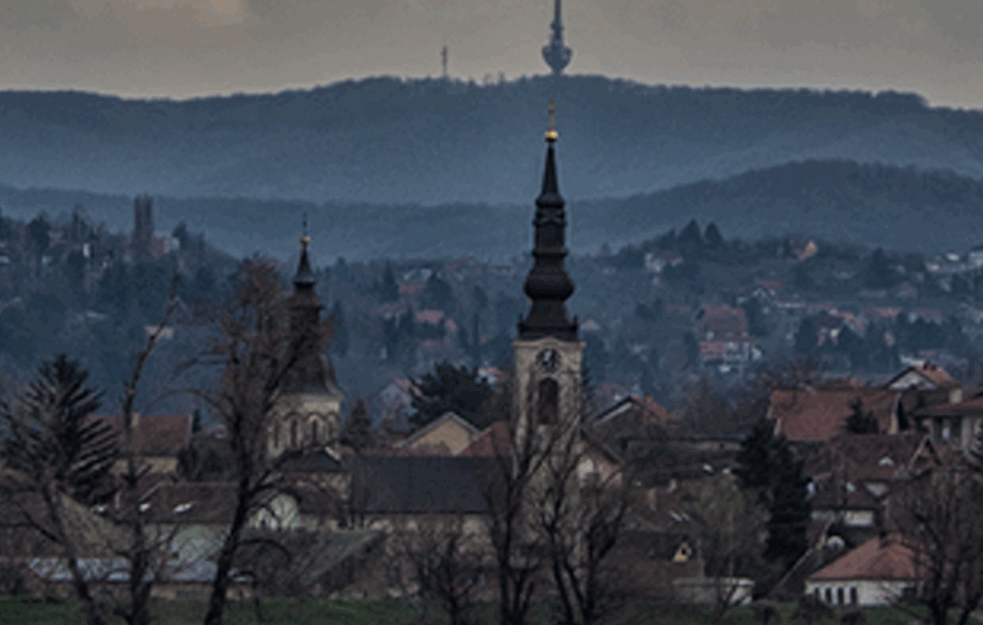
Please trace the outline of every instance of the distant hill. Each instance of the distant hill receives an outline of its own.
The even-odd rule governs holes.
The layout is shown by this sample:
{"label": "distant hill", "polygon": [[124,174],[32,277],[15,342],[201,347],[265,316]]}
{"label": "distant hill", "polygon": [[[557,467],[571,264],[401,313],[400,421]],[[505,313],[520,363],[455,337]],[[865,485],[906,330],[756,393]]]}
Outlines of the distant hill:
{"label": "distant hill", "polygon": [[[614,246],[643,240],[696,218],[703,223],[714,219],[726,237],[757,238],[763,235],[798,234],[896,249],[933,252],[967,248],[983,242],[983,182],[948,172],[920,172],[915,169],[837,161],[807,161],[747,172],[721,181],[701,181],[667,190],[625,198],[569,201],[570,247],[576,253],[593,251],[605,242]],[[522,205],[446,204],[435,207],[405,204],[395,205],[236,199],[156,197],[154,206],[159,230],[171,230],[181,220],[193,231],[205,232],[210,243],[239,256],[259,251],[285,258],[295,253],[302,214],[309,214],[316,263],[329,263],[340,255],[350,259],[389,257],[452,257],[470,255],[484,259],[522,256],[530,247],[534,191]],[[106,222],[113,230],[132,228],[132,201],[129,197],[46,190],[21,191],[0,186],[0,206],[5,214],[29,219],[42,209],[54,218],[67,213],[75,203],[82,203],[91,219]],[[561,189],[565,190],[571,176],[561,174]]]}
{"label": "distant hill", "polygon": [[520,203],[535,195],[541,163],[546,98],[556,95],[564,192],[571,198],[623,197],[808,159],[838,159],[953,171],[964,176],[983,177],[983,114],[931,108],[912,94],[729,89],[650,86],[589,75],[556,78],[539,77],[488,85],[448,81],[383,78],[349,81],[304,91],[184,100],[131,100],[74,92],[0,92],[0,183],[17,187],[77,189],[96,193],[133,195],[142,192],[178,198],[213,196],[393,204]]}

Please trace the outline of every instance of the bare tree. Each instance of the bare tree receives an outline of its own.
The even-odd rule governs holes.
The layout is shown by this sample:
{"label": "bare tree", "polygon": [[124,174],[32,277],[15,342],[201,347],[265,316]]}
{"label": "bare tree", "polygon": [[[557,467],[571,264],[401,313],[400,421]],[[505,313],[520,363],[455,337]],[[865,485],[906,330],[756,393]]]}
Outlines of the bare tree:
{"label": "bare tree", "polygon": [[151,355],[167,327],[177,307],[177,293],[178,277],[176,273],[172,281],[168,303],[162,319],[150,333],[143,348],[136,356],[129,378],[123,382],[122,415],[123,442],[121,456],[124,466],[121,476],[122,487],[119,492],[122,509],[114,511],[114,524],[122,530],[122,538],[114,536],[111,543],[120,544],[114,551],[126,561],[127,585],[127,601],[116,606],[113,611],[129,625],[147,625],[151,623],[150,602],[153,585],[162,578],[169,563],[171,543],[178,527],[162,532],[148,528],[142,507],[148,495],[144,490],[149,467],[141,458],[141,442],[137,438],[136,423],[134,411],[138,384]]}
{"label": "bare tree", "polygon": [[433,603],[439,604],[448,617],[451,625],[466,625],[470,622],[487,559],[486,538],[469,525],[466,515],[462,514],[434,515],[428,518],[409,521],[413,526],[402,525],[396,528],[390,538],[393,556],[408,565],[413,582],[426,605]]}
{"label": "bare tree", "polygon": [[206,625],[221,625],[237,552],[244,543],[243,531],[252,515],[261,509],[270,498],[285,487],[277,464],[290,459],[290,452],[274,459],[267,453],[267,438],[277,407],[284,395],[285,384],[305,355],[326,349],[331,333],[330,321],[325,320],[303,332],[291,331],[276,265],[272,260],[256,256],[241,262],[237,274],[237,284],[231,300],[224,308],[205,312],[214,322],[214,331],[205,354],[197,363],[221,370],[221,379],[216,389],[199,393],[224,425],[236,476],[236,498],[231,523],[216,557],[216,570],[205,620]]}
{"label": "bare tree", "polygon": [[956,608],[958,625],[965,625],[983,599],[983,525],[979,522],[983,514],[983,475],[964,466],[941,466],[926,472],[909,482],[897,498],[893,508],[892,517],[902,535],[902,544],[911,552],[918,583],[914,596],[927,610],[931,625],[949,625],[951,611]]}
{"label": "bare tree", "polygon": [[765,528],[766,512],[756,503],[756,494],[751,491],[742,490],[733,476],[723,476],[705,481],[696,488],[686,505],[686,510],[699,528],[698,552],[705,575],[714,581],[714,619],[719,622],[727,612],[744,599],[737,577],[742,571],[743,566],[760,557],[762,551],[761,536]]}
{"label": "bare tree", "polygon": [[591,625],[620,606],[622,597],[616,567],[609,566],[608,556],[616,546],[627,510],[629,481],[620,468],[605,476],[593,471],[584,476],[583,468],[591,463],[588,454],[588,439],[576,420],[560,420],[561,426],[550,431],[552,453],[544,462],[542,469],[541,495],[536,497],[535,516],[536,530],[541,533],[548,552],[550,573],[564,623],[570,625]]}
{"label": "bare tree", "polygon": [[534,480],[539,473],[548,454],[550,440],[541,441],[532,436],[520,436],[518,418],[513,409],[513,380],[507,379],[502,385],[501,391],[490,401],[488,409],[507,424],[508,441],[494,441],[494,456],[490,474],[485,476],[482,488],[487,510],[487,529],[499,587],[499,618],[501,625],[526,625],[542,567],[546,561],[546,546],[535,524],[531,502],[534,495]]}

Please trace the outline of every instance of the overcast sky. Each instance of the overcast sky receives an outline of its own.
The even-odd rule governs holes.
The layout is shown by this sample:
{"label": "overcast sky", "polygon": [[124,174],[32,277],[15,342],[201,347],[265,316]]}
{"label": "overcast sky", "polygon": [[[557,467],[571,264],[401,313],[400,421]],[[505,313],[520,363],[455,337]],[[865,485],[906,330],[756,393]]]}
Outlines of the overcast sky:
{"label": "overcast sky", "polygon": [[[0,88],[78,89],[131,96],[186,97],[237,92],[265,92],[330,83],[344,78],[380,75],[421,77],[440,74],[440,48],[448,45],[451,75],[478,80],[504,72],[507,78],[546,72],[539,50],[548,39],[553,0],[0,0]],[[575,53],[567,72],[626,77],[647,83],[801,86],[916,91],[934,104],[983,109],[983,42],[981,36],[982,0],[564,0],[565,37]]]}

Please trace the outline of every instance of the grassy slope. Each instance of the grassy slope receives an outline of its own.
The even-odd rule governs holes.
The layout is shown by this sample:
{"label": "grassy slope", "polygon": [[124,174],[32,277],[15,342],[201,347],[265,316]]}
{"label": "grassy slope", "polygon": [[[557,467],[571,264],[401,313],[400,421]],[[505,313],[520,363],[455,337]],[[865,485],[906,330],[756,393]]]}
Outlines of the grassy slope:
{"label": "grassy slope", "polygon": [[[263,602],[263,621],[257,620],[252,604],[248,602],[231,603],[226,621],[231,625],[344,625],[405,625],[414,621],[418,615],[408,604],[384,601],[334,601],[318,599],[303,600],[267,600]],[[0,625],[83,625],[84,621],[73,603],[48,604],[11,598],[0,598]],[[695,607],[658,604],[643,604],[610,621],[610,625],[625,625],[629,623],[643,623],[647,625],[702,625],[713,622],[707,610]],[[156,613],[159,625],[183,625],[203,622],[205,603],[186,602],[170,602],[159,605]],[[907,625],[912,618],[903,612],[890,608],[871,608],[866,610],[869,625]],[[726,614],[720,625],[755,625],[750,608],[738,608]],[[483,623],[491,624],[494,620],[494,610],[483,610]],[[785,611],[785,625],[794,625],[799,622],[789,619],[793,607],[788,606]],[[541,611],[537,620],[544,625],[550,622],[547,612]]]}

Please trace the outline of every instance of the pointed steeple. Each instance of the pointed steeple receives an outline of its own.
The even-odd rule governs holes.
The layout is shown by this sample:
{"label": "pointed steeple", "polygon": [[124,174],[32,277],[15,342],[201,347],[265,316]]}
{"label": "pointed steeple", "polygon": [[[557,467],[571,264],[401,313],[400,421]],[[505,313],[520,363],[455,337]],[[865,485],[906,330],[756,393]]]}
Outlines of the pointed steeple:
{"label": "pointed steeple", "polygon": [[536,211],[533,223],[535,230],[533,255],[535,260],[524,284],[524,291],[532,302],[529,313],[518,325],[519,339],[532,339],[551,336],[564,340],[577,340],[577,322],[569,318],[564,302],[574,293],[574,285],[564,266],[564,259],[568,252],[565,246],[565,203],[559,192],[554,145],[559,138],[554,126],[554,103],[550,99],[549,112],[549,128],[546,134],[547,152],[541,193],[536,202]]}
{"label": "pointed steeple", "polygon": [[290,392],[312,392],[319,393],[332,392],[337,390],[332,369],[319,341],[322,304],[314,290],[316,279],[310,263],[308,252],[310,238],[307,233],[307,220],[305,215],[303,226],[303,235],[300,240],[301,252],[297,270],[293,280],[294,291],[289,295],[287,303],[290,316],[290,329],[292,338],[301,345],[297,363],[286,381],[286,389]]}
{"label": "pointed steeple", "polygon": [[307,220],[305,214],[303,222],[303,234],[300,240],[301,248],[301,253],[297,271],[293,281],[295,291],[308,290],[312,290],[316,283],[316,279],[310,265],[307,248],[310,242],[310,238],[307,233]]}

